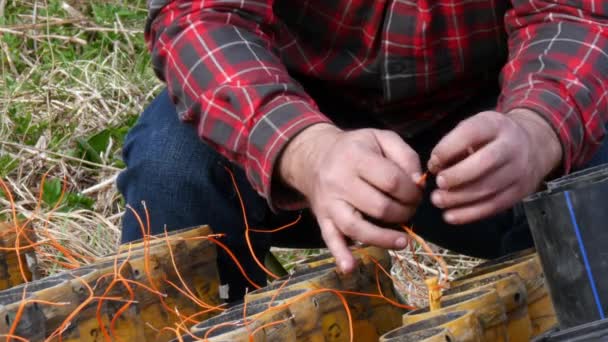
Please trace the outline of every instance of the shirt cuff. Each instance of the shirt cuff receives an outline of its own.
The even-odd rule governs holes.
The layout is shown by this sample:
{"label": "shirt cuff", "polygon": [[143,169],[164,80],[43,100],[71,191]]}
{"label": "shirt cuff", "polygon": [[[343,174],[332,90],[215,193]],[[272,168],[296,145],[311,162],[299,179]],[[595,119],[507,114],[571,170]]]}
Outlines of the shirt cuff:
{"label": "shirt cuff", "polygon": [[304,129],[314,124],[332,122],[312,104],[298,97],[282,96],[273,101],[265,113],[256,123],[250,132],[247,155],[247,175],[250,182],[259,194],[266,198],[271,210],[282,209],[297,209],[307,206],[306,199],[298,192],[283,184],[276,176],[275,171],[278,158],[289,142]]}
{"label": "shirt cuff", "polygon": [[562,94],[558,89],[536,88],[526,88],[501,94],[497,110],[503,113],[507,113],[515,109],[522,108],[528,109],[537,113],[548,122],[556,133],[562,146],[562,174],[569,174],[573,167],[582,162],[576,157],[580,148],[580,143],[577,145],[573,137],[580,136],[582,128],[577,115],[575,106],[570,102],[567,94]]}

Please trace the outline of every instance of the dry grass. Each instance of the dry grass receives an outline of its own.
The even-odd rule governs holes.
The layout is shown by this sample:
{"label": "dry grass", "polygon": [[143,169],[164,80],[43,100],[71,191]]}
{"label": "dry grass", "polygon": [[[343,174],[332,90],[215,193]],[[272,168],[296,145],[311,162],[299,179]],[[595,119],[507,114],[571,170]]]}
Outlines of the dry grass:
{"label": "dry grass", "polygon": [[[18,212],[24,217],[34,217],[35,228],[46,229],[67,247],[82,254],[96,256],[114,251],[119,234],[119,222],[123,208],[113,180],[122,167],[120,148],[123,136],[146,104],[161,87],[148,66],[149,60],[143,41],[143,24],[146,14],[144,1],[51,1],[0,1],[0,176],[7,181],[15,196]],[[67,198],[56,212],[49,214],[58,197],[62,181],[67,183]],[[42,175],[48,171],[49,176],[42,205],[36,210]],[[5,198],[0,198],[0,215],[6,215],[10,208]],[[45,265],[51,272],[55,265]]]}
{"label": "dry grass", "polygon": [[[113,183],[122,166],[120,148],[124,135],[143,108],[161,87],[151,70],[143,39],[143,25],[146,13],[144,0],[65,1],[53,0],[0,0],[0,177],[6,180],[14,193],[17,209],[21,216],[34,218],[34,228],[50,233],[66,247],[83,255],[98,256],[114,251],[119,237],[119,223],[124,207]],[[416,246],[417,262],[410,251],[395,253],[396,262],[392,272],[399,281],[397,287],[410,303],[423,304],[427,298],[422,278],[437,272],[436,262]],[[448,261],[450,277],[461,274],[479,261],[435,248]],[[278,251],[282,262],[288,267],[322,251],[292,251]],[[67,198],[56,212],[50,212],[59,197],[61,185],[65,181],[67,185]],[[7,199],[0,196],[0,220],[10,212]],[[49,182],[41,189],[42,175],[49,172]],[[52,273],[57,266],[47,262],[43,267]],[[38,209],[38,195],[42,189],[46,194]],[[47,253],[58,254],[53,249]]]}
{"label": "dry grass", "polygon": [[[418,307],[423,307],[427,305],[428,301],[428,291],[424,281],[427,277],[436,276],[441,274],[441,270],[434,258],[422,248],[422,246],[416,244],[413,251],[404,250],[396,252],[392,252],[394,264],[391,273],[396,281],[394,282],[397,292],[400,296],[402,301]],[[467,273],[475,266],[479,264],[482,260],[453,253],[445,249],[429,244],[435,254],[442,257],[445,261],[447,265],[448,275],[448,279],[452,280],[462,275]]]}

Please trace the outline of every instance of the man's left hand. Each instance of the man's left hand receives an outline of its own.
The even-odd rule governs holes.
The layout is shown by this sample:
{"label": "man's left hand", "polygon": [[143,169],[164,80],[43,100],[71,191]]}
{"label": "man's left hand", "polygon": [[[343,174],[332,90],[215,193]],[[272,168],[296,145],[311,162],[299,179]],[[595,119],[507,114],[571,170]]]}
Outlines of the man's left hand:
{"label": "man's left hand", "polygon": [[546,177],[561,164],[562,148],[557,136],[549,124],[538,114],[526,109],[518,109],[506,114],[490,111],[480,113],[463,121],[442,139],[434,149],[428,164],[429,170],[436,175],[438,189],[433,192],[431,198],[434,205],[444,210],[444,219],[451,224],[463,224],[486,218],[509,208],[526,196],[536,191]]}

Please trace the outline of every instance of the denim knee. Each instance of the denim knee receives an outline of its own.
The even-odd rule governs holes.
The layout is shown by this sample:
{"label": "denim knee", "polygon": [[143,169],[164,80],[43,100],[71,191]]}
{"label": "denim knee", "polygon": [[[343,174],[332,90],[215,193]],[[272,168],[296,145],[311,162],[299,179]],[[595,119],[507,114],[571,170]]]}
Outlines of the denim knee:
{"label": "denim knee", "polygon": [[[229,240],[240,240],[245,226],[233,183],[227,169],[232,170],[241,194],[246,205],[247,217],[252,225],[264,225],[270,211],[264,199],[253,190],[242,170],[234,166],[211,147],[200,140],[194,128],[179,121],[175,108],[165,91],[148,107],[126,138],[123,148],[123,157],[127,167],[119,176],[117,184],[127,203],[142,213],[141,200],[145,202],[151,218],[152,233],[157,234],[162,232],[165,225],[171,230],[209,223],[214,231],[226,233]],[[140,228],[133,214],[127,211],[123,220],[123,242],[141,237]]]}
{"label": "denim knee", "polygon": [[[246,207],[247,217],[252,227],[264,226],[269,210],[264,199],[255,192],[247,181],[243,171],[232,165],[212,148],[200,140],[193,127],[180,122],[173,104],[166,91],[159,95],[141,116],[126,138],[123,148],[123,159],[128,167],[118,176],[117,185],[127,203],[140,215],[145,215],[140,201],[145,201],[150,217],[152,234],[160,234],[165,227],[171,230],[207,224],[217,233],[224,233],[222,241],[234,254],[246,270],[250,278],[262,285],[266,276],[251,257],[244,238],[245,224],[235,189],[228,171],[232,171]],[[245,294],[248,284],[228,254],[218,248],[218,264],[222,283],[230,284],[229,300],[237,300]],[[138,221],[131,211],[127,210],[123,218],[122,241],[126,242],[141,238],[142,234]],[[270,241],[269,234],[257,234],[251,237],[253,249],[258,257],[263,258],[269,247]]]}
{"label": "denim knee", "polygon": [[[118,176],[117,185],[124,197],[127,204],[136,209],[139,214],[143,215],[142,200],[145,204],[151,218],[151,230],[153,234],[161,233],[165,226],[171,230],[203,224],[210,224],[211,217],[224,216],[219,213],[225,209],[217,198],[229,196],[227,184],[216,184],[222,181],[222,177],[218,177],[218,172],[225,172],[223,165],[227,162],[210,147],[200,141],[193,127],[184,124],[179,121],[175,109],[165,91],[147,108],[126,138],[123,148],[123,159],[128,167]],[[135,217],[128,209],[123,220],[123,243],[141,237],[141,230]],[[227,222],[214,222],[221,225]]]}

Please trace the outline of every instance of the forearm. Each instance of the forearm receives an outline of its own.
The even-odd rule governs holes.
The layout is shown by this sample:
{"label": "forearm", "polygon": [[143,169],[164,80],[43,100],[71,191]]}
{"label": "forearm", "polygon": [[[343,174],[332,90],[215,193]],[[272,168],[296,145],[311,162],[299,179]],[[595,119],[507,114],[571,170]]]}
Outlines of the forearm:
{"label": "forearm", "polygon": [[303,129],[313,124],[328,121],[318,110],[314,102],[291,77],[275,52],[273,44],[273,32],[267,28],[273,26],[272,1],[221,2],[211,1],[195,1],[187,8],[176,1],[168,1],[162,9],[152,10],[146,33],[152,55],[152,62],[159,77],[165,81],[182,119],[195,125],[199,136],[231,160],[243,167],[255,189],[269,199],[272,173],[277,158],[286,143]]}
{"label": "forearm", "polygon": [[562,147],[561,172],[568,172],[573,168],[579,167],[592,157],[604,135],[604,128],[608,118],[606,91],[608,87],[608,36],[602,32],[601,26],[608,23],[606,10],[601,6],[591,8],[590,3],[583,1],[569,2],[569,6],[561,2],[532,0],[528,1],[513,1],[514,9],[508,13],[506,20],[508,26],[510,55],[509,61],[503,70],[503,92],[499,102],[498,111],[507,112],[524,108],[532,111],[543,117],[558,137]]}

